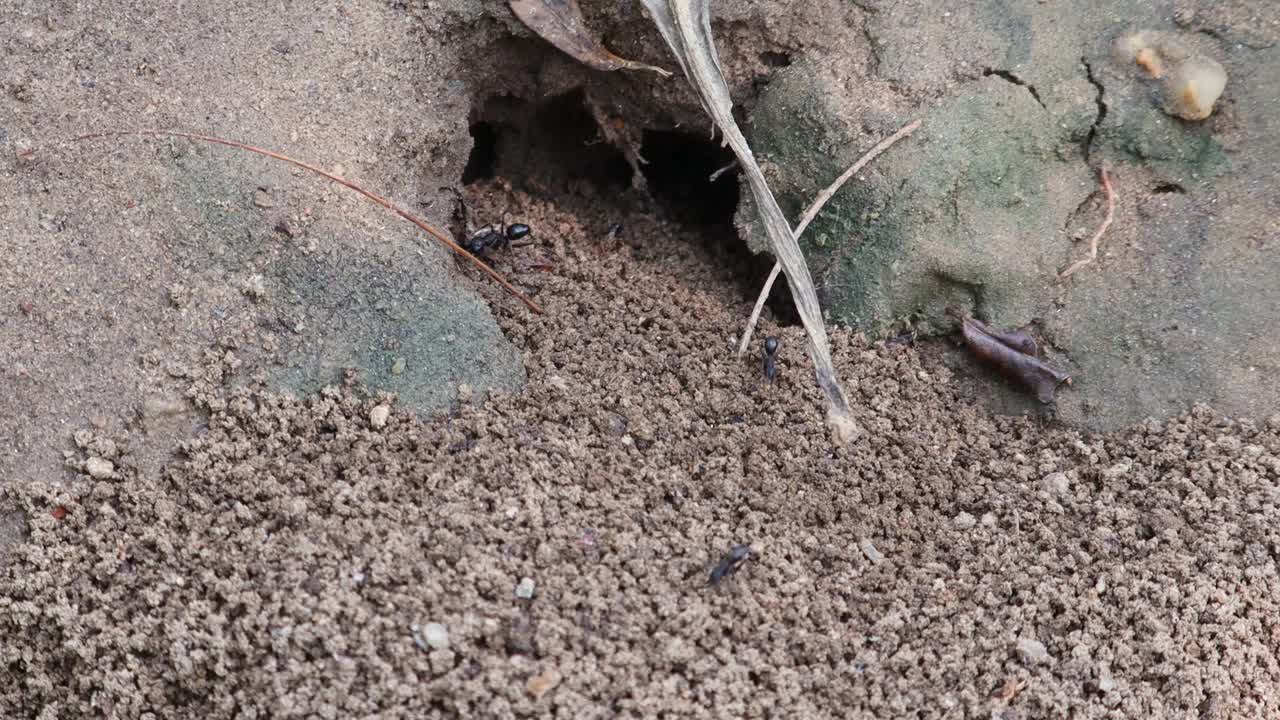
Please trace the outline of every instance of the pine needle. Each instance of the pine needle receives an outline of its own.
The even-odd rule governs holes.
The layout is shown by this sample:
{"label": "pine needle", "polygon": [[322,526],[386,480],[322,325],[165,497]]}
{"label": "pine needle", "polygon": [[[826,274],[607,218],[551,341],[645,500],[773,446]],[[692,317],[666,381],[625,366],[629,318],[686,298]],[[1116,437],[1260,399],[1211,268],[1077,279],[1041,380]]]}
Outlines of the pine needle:
{"label": "pine needle", "polygon": [[78,137],[74,141],[94,140],[112,137],[135,136],[176,137],[222,145],[254,153],[291,164],[353,190],[368,199],[394,212],[404,219],[412,223],[457,254],[463,257],[487,274],[534,312],[543,315],[542,308],[519,291],[498,273],[481,260],[458,245],[442,232],[423,219],[385,198],[365,189],[353,182],[315,166],[280,153],[250,145],[213,136],[185,132],[149,129],[140,129],[90,134]]}

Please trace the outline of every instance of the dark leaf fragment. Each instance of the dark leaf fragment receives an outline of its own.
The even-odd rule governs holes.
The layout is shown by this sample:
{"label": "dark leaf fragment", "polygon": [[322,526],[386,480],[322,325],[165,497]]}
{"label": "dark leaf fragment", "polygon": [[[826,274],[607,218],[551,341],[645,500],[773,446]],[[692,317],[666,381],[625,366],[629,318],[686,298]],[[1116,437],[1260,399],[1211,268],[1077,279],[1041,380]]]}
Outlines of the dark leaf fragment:
{"label": "dark leaf fragment", "polygon": [[510,6],[514,14],[529,28],[556,47],[577,60],[595,69],[606,71],[625,69],[653,71],[665,77],[671,76],[670,72],[661,68],[621,58],[605,48],[587,29],[577,0],[510,0]]}
{"label": "dark leaf fragment", "polygon": [[1054,400],[1054,392],[1059,385],[1070,380],[1070,375],[1046,365],[1033,354],[1039,349],[1027,331],[1022,330],[1006,333],[995,332],[971,317],[961,316],[964,343],[973,354],[1006,377],[1018,383],[1037,397],[1040,402],[1048,404]]}
{"label": "dark leaf fragment", "polygon": [[1034,357],[1039,355],[1038,345],[1030,333],[1025,328],[1007,332],[993,332],[984,326],[984,330],[1004,344],[1020,352]]}

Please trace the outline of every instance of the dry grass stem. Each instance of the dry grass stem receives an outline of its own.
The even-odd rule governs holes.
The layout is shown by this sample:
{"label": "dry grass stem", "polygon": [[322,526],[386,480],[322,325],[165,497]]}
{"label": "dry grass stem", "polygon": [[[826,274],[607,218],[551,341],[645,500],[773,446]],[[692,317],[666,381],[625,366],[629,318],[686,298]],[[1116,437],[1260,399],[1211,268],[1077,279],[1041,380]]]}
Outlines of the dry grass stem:
{"label": "dry grass stem", "polygon": [[810,272],[789,225],[732,113],[733,105],[711,34],[709,0],[642,0],[645,6],[710,116],[737,158],[756,202],[761,223],[789,281],[797,309],[809,339],[808,350],[814,365],[816,379],[826,398],[828,425],[837,444],[845,444],[862,432],[852,415],[847,398],[835,372],[821,308]]}

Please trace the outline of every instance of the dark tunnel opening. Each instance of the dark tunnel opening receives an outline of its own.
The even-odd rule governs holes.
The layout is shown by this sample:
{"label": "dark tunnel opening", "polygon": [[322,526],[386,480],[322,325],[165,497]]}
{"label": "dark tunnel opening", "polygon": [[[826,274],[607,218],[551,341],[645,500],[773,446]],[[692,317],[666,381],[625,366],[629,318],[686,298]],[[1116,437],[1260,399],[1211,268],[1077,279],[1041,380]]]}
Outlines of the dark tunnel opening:
{"label": "dark tunnel opening", "polygon": [[[500,176],[524,190],[544,195],[621,203],[623,194],[632,188],[632,168],[622,151],[605,141],[580,89],[536,103],[506,95],[490,97],[482,105],[469,128],[474,142],[462,179],[466,185]],[[753,302],[774,263],[771,254],[752,255],[743,245],[734,222],[740,198],[740,172],[732,152],[706,133],[677,130],[645,130],[639,151],[645,184],[658,212],[693,231],[713,257],[734,276],[740,294]],[[786,281],[776,282],[768,306],[775,321],[784,324],[798,323]]]}

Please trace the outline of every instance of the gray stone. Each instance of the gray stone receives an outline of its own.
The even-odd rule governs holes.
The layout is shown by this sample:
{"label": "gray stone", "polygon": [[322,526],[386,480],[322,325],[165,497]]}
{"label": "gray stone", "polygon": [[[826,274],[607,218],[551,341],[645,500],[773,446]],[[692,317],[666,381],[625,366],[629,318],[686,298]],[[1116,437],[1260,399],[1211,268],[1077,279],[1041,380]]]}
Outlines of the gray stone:
{"label": "gray stone", "polygon": [[[273,280],[279,291],[282,315],[302,322],[307,332],[283,335],[282,348],[288,357],[284,366],[272,372],[273,381],[302,394],[341,380],[344,370],[355,367],[369,387],[394,392],[400,402],[417,411],[446,406],[459,396],[459,387],[470,387],[475,392],[518,388],[524,381],[524,367],[497,326],[483,301],[446,268],[452,260],[435,252],[427,262],[408,253],[404,258],[383,258],[340,249],[319,257],[295,255],[285,259],[276,267]],[[407,359],[397,369],[396,358]]]}

